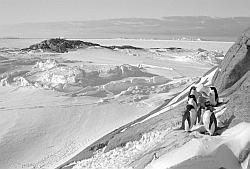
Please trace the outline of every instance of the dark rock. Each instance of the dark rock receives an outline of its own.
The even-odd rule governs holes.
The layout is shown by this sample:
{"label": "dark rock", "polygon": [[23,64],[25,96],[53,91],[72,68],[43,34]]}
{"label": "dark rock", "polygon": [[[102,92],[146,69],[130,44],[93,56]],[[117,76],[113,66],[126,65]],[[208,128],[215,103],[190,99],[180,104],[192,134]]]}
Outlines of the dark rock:
{"label": "dark rock", "polygon": [[103,46],[101,47],[107,48],[112,50],[117,49],[129,49],[138,50],[142,50],[143,48],[136,47],[128,45],[125,45],[121,46]]}
{"label": "dark rock", "polygon": [[32,45],[28,48],[22,49],[25,50],[35,50],[40,49],[45,50],[49,50],[54,52],[63,53],[67,52],[69,49],[86,48],[92,46],[101,46],[98,44],[87,42],[82,41],[78,40],[69,40],[57,38],[55,39],[53,39],[45,40],[37,44]]}
{"label": "dark rock", "polygon": [[248,156],[250,152],[250,143],[248,143],[244,149],[240,152],[239,157],[239,162],[241,163],[245,161]]}
{"label": "dark rock", "polygon": [[225,100],[228,100],[227,107],[225,111],[223,116],[220,117],[220,121],[225,122],[230,117],[234,117],[228,125],[229,128],[234,126],[241,122],[245,121],[246,122],[250,122],[250,80],[250,48],[249,44],[250,38],[250,29],[247,29],[229,50],[226,55],[225,58],[220,65],[214,77],[213,78],[213,82],[219,91],[220,97],[224,97]]}
{"label": "dark rock", "polygon": [[218,89],[221,92],[231,87],[250,70],[250,46],[248,45],[250,38],[250,29],[249,29],[241,35],[241,36],[231,48],[230,48],[220,66],[216,75],[213,79],[214,84]]}
{"label": "dark rock", "polygon": [[136,47],[128,45],[118,46],[102,46],[98,44],[89,42],[86,42],[78,40],[68,40],[57,38],[55,39],[51,39],[45,40],[37,44],[32,45],[28,48],[21,49],[24,51],[35,50],[41,49],[44,50],[54,51],[53,52],[63,53],[68,52],[68,50],[72,49],[85,48],[93,46],[105,48],[113,50],[120,49],[128,49],[139,50],[143,50],[143,48]]}

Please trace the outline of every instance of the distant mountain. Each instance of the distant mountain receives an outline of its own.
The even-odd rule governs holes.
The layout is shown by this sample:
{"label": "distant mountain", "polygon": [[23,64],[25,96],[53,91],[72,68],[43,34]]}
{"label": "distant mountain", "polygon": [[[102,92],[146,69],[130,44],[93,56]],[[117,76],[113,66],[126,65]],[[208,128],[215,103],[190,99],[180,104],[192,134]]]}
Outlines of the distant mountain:
{"label": "distant mountain", "polygon": [[128,18],[120,19],[101,20],[93,21],[56,22],[44,23],[28,23],[0,26],[0,37],[38,38],[64,37],[67,38],[131,38],[156,39],[180,39],[184,37],[190,39],[216,40],[225,41],[235,41],[235,40],[243,30],[250,26],[250,17],[219,18],[200,16],[196,17],[192,16],[175,16],[171,17],[165,17],[161,19]]}

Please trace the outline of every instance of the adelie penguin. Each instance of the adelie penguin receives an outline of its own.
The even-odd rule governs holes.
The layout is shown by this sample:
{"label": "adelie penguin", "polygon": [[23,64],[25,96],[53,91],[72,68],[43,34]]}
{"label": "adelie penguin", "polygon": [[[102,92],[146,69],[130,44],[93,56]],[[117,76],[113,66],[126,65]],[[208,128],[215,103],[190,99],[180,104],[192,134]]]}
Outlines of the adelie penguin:
{"label": "adelie penguin", "polygon": [[215,131],[216,133],[217,127],[217,120],[215,115],[212,109],[212,106],[209,105],[204,113],[203,118],[203,120],[204,126],[207,131],[210,135],[214,135]]}
{"label": "adelie penguin", "polygon": [[214,87],[210,87],[209,97],[209,101],[212,106],[217,106],[219,98],[218,95],[217,89]]}
{"label": "adelie penguin", "polygon": [[186,108],[185,112],[183,116],[184,124],[184,130],[186,131],[190,131],[190,130],[196,122],[197,114],[195,109],[194,106],[190,105],[187,105]]}

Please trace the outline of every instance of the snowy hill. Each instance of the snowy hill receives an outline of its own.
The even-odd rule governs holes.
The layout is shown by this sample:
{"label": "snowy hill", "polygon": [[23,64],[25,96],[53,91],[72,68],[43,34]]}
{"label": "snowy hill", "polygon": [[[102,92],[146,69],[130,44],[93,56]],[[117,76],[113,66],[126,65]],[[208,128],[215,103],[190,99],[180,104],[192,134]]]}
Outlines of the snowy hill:
{"label": "snowy hill", "polygon": [[[248,120],[247,94],[248,84],[248,62],[244,62],[240,76],[232,76],[240,74],[234,71],[242,61],[248,61],[248,39],[244,36],[229,51],[222,62],[223,52],[196,48],[190,49],[160,45],[155,47],[138,47],[131,45],[105,45],[86,47],[61,53],[38,49],[22,50],[15,48],[1,48],[0,75],[1,84],[0,89],[0,124],[1,128],[0,133],[0,164],[4,169],[23,168],[27,169],[56,168],[139,168],[152,168],[160,166],[177,167],[213,164],[215,168],[224,167],[239,167],[247,165],[249,136],[248,123],[240,123]],[[186,97],[191,85],[197,86],[199,90],[203,89],[212,84],[218,85],[225,84],[228,88],[218,86],[222,104],[215,110],[221,129],[218,136],[211,137],[198,133],[205,129],[201,126],[196,126],[193,133],[187,133],[181,130],[182,114],[186,104]],[[181,154],[175,160],[167,161],[172,153]],[[227,65],[233,64],[231,73],[227,74]],[[243,46],[238,54],[235,46]],[[239,62],[233,59],[232,55],[239,56]],[[204,46],[208,46],[212,43],[200,42]],[[217,154],[221,154],[227,158],[219,158]],[[247,129],[238,134],[236,131],[243,129]],[[239,107],[240,113],[236,112],[235,107]],[[181,153],[184,151],[191,151],[192,153]],[[235,81],[231,82],[232,77]],[[245,99],[241,100],[243,95]],[[230,130],[226,130],[229,126]]]}
{"label": "snowy hill", "polygon": [[[166,104],[165,100],[169,100],[191,84],[205,72],[211,68],[210,64],[196,62],[191,59],[184,61],[165,55],[159,55],[150,51],[150,47],[144,48],[144,41],[129,40],[141,44],[144,49],[131,48],[132,45],[114,43],[110,45],[101,45],[106,47],[92,47],[80,48],[63,53],[37,49],[31,50],[25,50],[9,47],[16,44],[17,40],[3,41],[0,51],[1,58],[0,63],[0,117],[0,154],[0,168],[9,169],[18,169],[23,168],[27,169],[54,168],[67,161],[78,154],[100,138],[120,127],[130,123],[139,118],[145,119],[153,114],[152,110],[160,106],[159,110]],[[19,40],[17,46],[23,48],[35,44],[41,40]],[[154,133],[144,135],[146,140],[152,141],[150,137],[161,138],[161,132],[155,135]],[[155,47],[170,46],[158,41],[153,41]],[[105,143],[92,147],[93,151],[102,147]],[[220,44],[224,47],[225,43],[216,42],[211,48]],[[205,46],[210,46],[211,43],[199,42]],[[109,144],[111,150],[117,144]],[[137,126],[141,124],[142,120],[138,120]],[[171,56],[176,51],[169,51]],[[124,133],[130,132],[124,128]],[[3,46],[8,41],[7,47]]]}

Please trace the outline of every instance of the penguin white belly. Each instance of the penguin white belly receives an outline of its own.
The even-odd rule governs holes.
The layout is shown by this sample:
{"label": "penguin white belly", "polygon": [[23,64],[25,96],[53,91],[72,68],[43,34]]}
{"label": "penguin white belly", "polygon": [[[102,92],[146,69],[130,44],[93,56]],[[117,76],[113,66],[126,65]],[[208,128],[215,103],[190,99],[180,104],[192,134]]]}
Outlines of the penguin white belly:
{"label": "penguin white belly", "polygon": [[193,109],[191,110],[190,111],[190,117],[191,123],[192,125],[190,126],[192,126],[196,124],[197,116],[197,111]]}
{"label": "penguin white belly", "polygon": [[203,120],[204,126],[207,131],[209,131],[209,127],[210,121],[211,112],[209,111],[205,111],[203,115]]}
{"label": "penguin white belly", "polygon": [[213,135],[215,131],[215,122],[213,120],[211,127],[208,131],[210,135]]}
{"label": "penguin white belly", "polygon": [[186,119],[184,123],[185,131],[190,131],[191,127],[191,125],[190,127],[187,119]]}
{"label": "penguin white belly", "polygon": [[201,109],[201,124],[204,124],[203,118],[205,110],[203,109]]}

